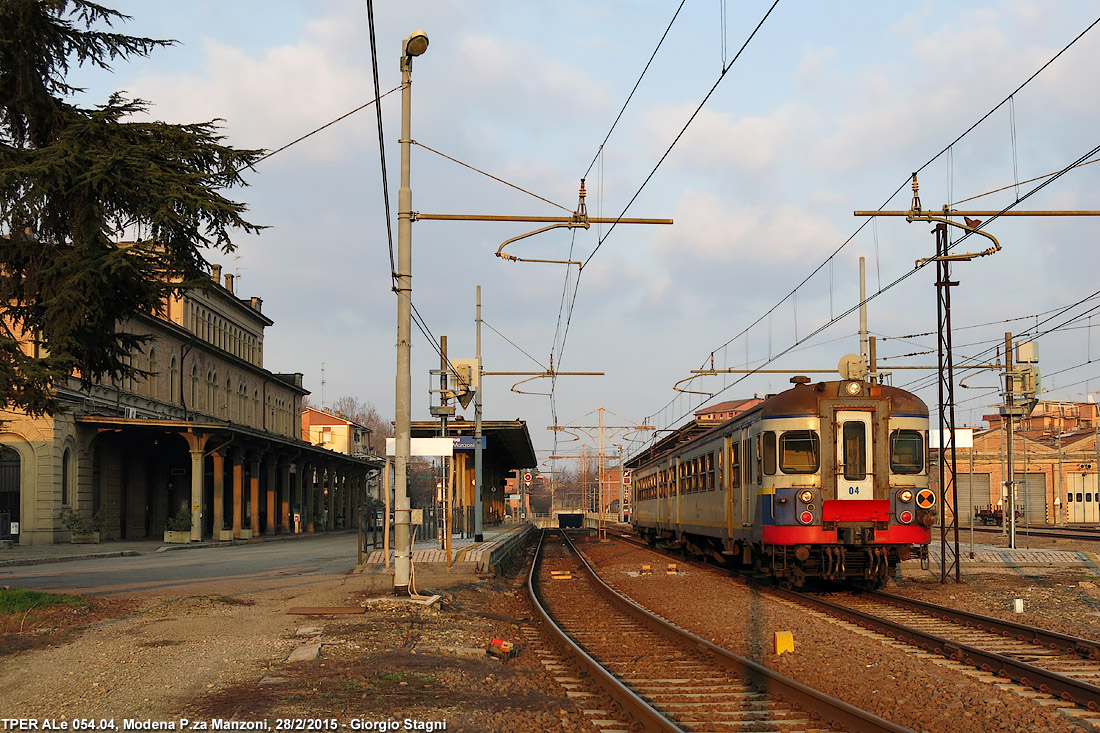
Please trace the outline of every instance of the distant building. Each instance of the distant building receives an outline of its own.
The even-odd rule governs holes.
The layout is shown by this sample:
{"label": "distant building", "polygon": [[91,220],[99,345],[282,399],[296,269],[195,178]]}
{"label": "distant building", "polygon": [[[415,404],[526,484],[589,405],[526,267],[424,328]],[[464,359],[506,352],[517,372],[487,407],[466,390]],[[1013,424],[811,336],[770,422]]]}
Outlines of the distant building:
{"label": "distant building", "polygon": [[737,416],[761,403],[762,399],[757,397],[723,402],[695,411],[695,417],[700,422],[724,422]]}
{"label": "distant building", "polygon": [[[1100,491],[1096,478],[1100,461],[1100,420],[1096,403],[1086,402],[1042,401],[1036,405],[1030,416],[1013,421],[1014,480],[1016,485],[1016,510],[1023,513],[1021,524],[1069,523],[1100,524]],[[956,489],[959,524],[967,525],[976,508],[991,506],[1007,510],[1007,432],[1005,423],[999,413],[983,416],[990,427],[973,431],[973,449],[960,447],[956,452]],[[932,480],[939,484],[939,451],[932,451]]]}
{"label": "distant building", "polygon": [[371,436],[372,430],[322,409],[306,406],[301,415],[302,439],[313,445],[348,455],[359,457],[366,457],[372,455]]}

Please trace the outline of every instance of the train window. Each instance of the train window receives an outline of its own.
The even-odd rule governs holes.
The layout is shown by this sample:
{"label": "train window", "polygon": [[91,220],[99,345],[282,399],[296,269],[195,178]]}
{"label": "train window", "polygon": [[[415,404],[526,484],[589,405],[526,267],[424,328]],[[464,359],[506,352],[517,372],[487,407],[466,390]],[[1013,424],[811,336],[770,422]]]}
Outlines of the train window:
{"label": "train window", "polygon": [[1086,493],[1085,496],[1085,501],[1087,502],[1091,502],[1092,498],[1091,493]]}
{"label": "train window", "polygon": [[735,489],[739,488],[741,483],[740,472],[740,444],[737,442],[733,442],[730,447],[730,460],[729,458],[730,481],[731,487]]}
{"label": "train window", "polygon": [[780,469],[785,473],[800,474],[817,472],[819,468],[819,438],[817,432],[810,430],[785,431],[779,438],[779,455]]}
{"label": "train window", "polygon": [[1081,493],[1077,493],[1077,501],[1080,502],[1081,502]]}
{"label": "train window", "polygon": [[774,475],[776,472],[776,434],[772,431],[767,431],[763,433],[763,472],[767,475]]}
{"label": "train window", "polygon": [[864,423],[857,421],[848,421],[843,424],[842,431],[844,466],[844,477],[849,480],[862,480],[866,478],[866,432]]}
{"label": "train window", "polygon": [[893,430],[890,436],[891,454],[890,452],[891,472],[899,474],[914,474],[921,473],[924,468],[924,444],[923,435],[920,431],[912,430]]}

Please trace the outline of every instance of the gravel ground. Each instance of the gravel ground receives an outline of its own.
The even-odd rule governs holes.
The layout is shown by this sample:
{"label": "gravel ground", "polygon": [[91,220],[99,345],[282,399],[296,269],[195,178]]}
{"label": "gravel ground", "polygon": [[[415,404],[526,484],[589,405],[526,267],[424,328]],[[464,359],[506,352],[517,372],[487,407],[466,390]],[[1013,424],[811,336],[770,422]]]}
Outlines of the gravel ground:
{"label": "gravel ground", "polygon": [[[250,592],[248,603],[222,595],[224,589],[196,589],[193,595],[140,594],[97,599],[90,610],[30,614],[24,619],[9,619],[9,635],[0,637],[0,717],[114,719],[121,730],[123,718],[158,721],[232,719],[237,721],[320,718],[344,722],[394,720],[448,721],[447,731],[597,731],[531,651],[520,629],[534,624],[521,577],[499,580],[439,576],[417,569],[420,592],[442,592],[444,603],[432,608],[391,601],[370,604],[364,615],[309,617],[287,615],[289,607],[355,605],[386,594],[393,583],[388,576],[354,575],[304,587],[297,594]],[[632,577],[646,552],[589,543],[586,550],[603,565],[609,578],[634,598],[713,641],[902,724],[924,731],[1083,731],[1062,716],[919,659],[890,652],[876,641],[770,602],[717,571],[688,569],[683,575]],[[1093,568],[982,568],[956,586],[927,573],[905,573],[891,591],[1014,619],[1012,598],[1025,599],[1024,619],[1069,633],[1100,639],[1100,579]],[[506,664],[483,653],[493,637],[517,643],[517,653]],[[312,639],[322,642],[321,657],[312,661],[287,663],[290,652]],[[792,630],[797,648],[794,654],[772,655],[772,631]],[[319,637],[299,635],[307,627],[321,628]],[[664,567],[649,554],[644,561]],[[1079,549],[1061,542],[1056,549]]]}

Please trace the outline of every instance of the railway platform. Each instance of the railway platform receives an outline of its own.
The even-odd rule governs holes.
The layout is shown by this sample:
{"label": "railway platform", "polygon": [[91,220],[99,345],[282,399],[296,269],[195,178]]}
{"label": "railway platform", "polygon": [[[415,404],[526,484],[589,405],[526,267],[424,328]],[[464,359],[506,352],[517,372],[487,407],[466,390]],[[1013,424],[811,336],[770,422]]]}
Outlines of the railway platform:
{"label": "railway platform", "polygon": [[[523,539],[534,527],[529,524],[507,524],[484,528],[481,542],[475,542],[471,537],[452,536],[450,564],[448,565],[447,551],[441,548],[441,541],[436,538],[419,538],[414,541],[411,560],[414,566],[430,566],[434,570],[450,569],[469,572],[499,574],[502,564],[506,562],[513,552],[524,544]],[[386,567],[385,550],[375,549],[369,553],[360,570],[366,572],[376,572]],[[389,548],[389,567],[393,567],[394,549]]]}
{"label": "railway platform", "polygon": [[[1056,549],[1048,547],[1019,547],[1015,548],[986,544],[974,544],[972,558],[970,542],[959,542],[960,568],[964,570],[969,569],[1002,567],[1009,568],[1040,567],[1088,567],[1100,571],[1100,555],[1090,552]],[[943,549],[940,542],[935,539],[929,546],[929,568],[938,572],[941,565]],[[920,571],[920,560],[912,559],[899,564],[899,568],[905,571]],[[953,543],[947,546],[948,562],[953,559]]]}

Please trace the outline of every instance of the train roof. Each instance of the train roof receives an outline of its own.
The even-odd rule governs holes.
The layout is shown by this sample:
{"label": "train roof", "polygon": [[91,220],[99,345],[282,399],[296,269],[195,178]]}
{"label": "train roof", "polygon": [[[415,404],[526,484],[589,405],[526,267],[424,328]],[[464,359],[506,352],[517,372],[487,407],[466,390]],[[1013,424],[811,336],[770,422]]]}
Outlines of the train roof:
{"label": "train roof", "polygon": [[[719,432],[731,423],[756,414],[763,418],[786,416],[811,416],[819,414],[819,402],[823,399],[850,399],[854,396],[845,393],[845,387],[850,381],[830,381],[832,382],[797,383],[791,389],[769,396],[759,404],[719,424],[697,418],[675,430],[664,438],[629,459],[625,464],[627,468],[635,468],[679,446],[713,432]],[[926,417],[930,414],[927,405],[916,395],[896,387],[859,382],[863,391],[862,397],[878,399],[884,397],[891,401],[891,413]]]}

